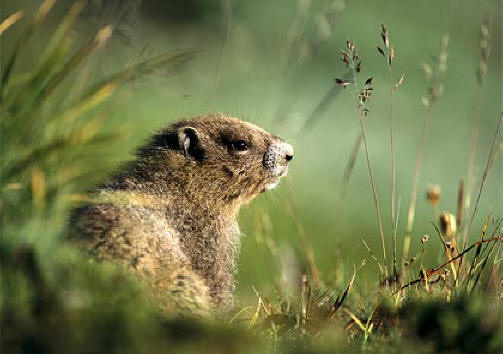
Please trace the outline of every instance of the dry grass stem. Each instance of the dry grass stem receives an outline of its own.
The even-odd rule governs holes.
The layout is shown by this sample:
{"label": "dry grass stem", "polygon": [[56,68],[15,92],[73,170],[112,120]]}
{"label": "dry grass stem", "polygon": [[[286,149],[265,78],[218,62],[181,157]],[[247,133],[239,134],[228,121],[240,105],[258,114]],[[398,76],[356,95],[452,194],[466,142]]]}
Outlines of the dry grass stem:
{"label": "dry grass stem", "polygon": [[456,225],[458,230],[462,230],[461,229],[463,223],[464,205],[464,179],[462,178],[461,177],[458,188],[457,210]]}
{"label": "dry grass stem", "polygon": [[455,261],[463,257],[467,253],[473,249],[473,248],[485,243],[495,242],[499,241],[503,241],[503,237],[497,236],[499,237],[494,237],[489,239],[478,241],[473,244],[467,248],[457,256],[447,261],[438,267],[429,270],[425,272],[425,274],[418,278],[400,287],[396,292],[399,292],[406,288],[410,286],[418,283],[425,280],[427,276],[428,277],[434,274],[438,274],[438,272]]}
{"label": "dry grass stem", "polygon": [[426,114],[424,122],[420,139],[420,143],[418,149],[416,157],[413,180],[410,199],[408,211],[407,224],[406,234],[409,235],[412,231],[413,226],[414,222],[415,210],[417,199],[418,187],[422,166],[423,156],[430,124],[431,116],[431,110],[432,109],[428,108]]}
{"label": "dry grass stem", "polygon": [[[328,109],[330,105],[334,100],[338,96],[342,90],[339,86],[332,86],[320,101],[313,109],[306,119],[304,123],[298,133],[298,136],[307,136],[312,130],[316,125],[319,120]],[[349,79],[350,75],[349,71],[343,75],[344,80]]]}
{"label": "dry grass stem", "polygon": [[378,50],[386,60],[386,64],[388,71],[389,82],[388,103],[389,129],[390,142],[391,162],[391,216],[393,252],[393,275],[396,276],[397,274],[396,243],[396,230],[395,228],[397,224],[396,219],[397,219],[396,200],[396,159],[394,147],[393,136],[392,102],[393,90],[399,87],[403,81],[403,74],[394,84],[393,77],[392,65],[394,57],[394,51],[390,44],[389,34],[385,26],[382,23],[381,28],[381,36],[384,46],[384,50],[378,47]]}
{"label": "dry grass stem", "polygon": [[357,271],[362,268],[365,264],[365,262],[362,262],[362,263],[357,269],[355,265],[353,265],[353,275],[341,297],[338,296],[335,301],[328,316],[328,319],[332,319],[335,315],[337,311],[342,305],[344,301],[352,287],[354,283]]}
{"label": "dry grass stem", "polygon": [[351,175],[354,168],[355,164],[362,141],[362,137],[361,133],[358,133],[352,148],[349,159],[344,172],[342,184],[342,191],[343,197],[346,193],[348,188]]}
{"label": "dry grass stem", "polygon": [[293,201],[291,203],[287,203],[287,209],[289,212],[297,230],[298,235],[301,241],[304,252],[305,250],[305,255],[313,280],[316,284],[319,283],[320,278],[319,277],[319,272],[315,262],[314,253],[307,239],[304,229],[299,221],[293,206],[292,207]]}
{"label": "dry grass stem", "polygon": [[23,11],[19,10],[21,11],[18,11],[8,17],[0,23],[0,35],[10,27],[18,21],[23,17]]}
{"label": "dry grass stem", "polygon": [[372,77],[368,78],[365,82],[363,89],[360,89],[358,85],[357,76],[361,71],[361,61],[353,43],[348,40],[347,43],[347,50],[342,52],[342,60],[352,72],[353,76],[353,82],[349,82],[344,80],[336,79],[336,84],[345,87],[351,83],[354,87],[357,99],[357,105],[359,113],[359,121],[361,137],[364,145],[368,172],[369,174],[373,198],[379,229],[379,235],[381,242],[383,256],[385,279],[387,282],[388,276],[386,249],[381,214],[378,197],[375,184],[374,177],[371,165],[366,133],[364,118],[370,111],[364,106],[370,98],[372,93]]}
{"label": "dry grass stem", "polygon": [[472,226],[476,215],[480,200],[483,189],[491,166],[491,161],[492,161],[497,139],[500,131],[501,125],[503,118],[503,112],[501,112],[494,134],[491,145],[490,151],[488,155],[486,166],[484,170],[478,192],[473,211],[469,222],[467,228],[463,241],[463,250],[464,250],[469,240],[470,235]]}
{"label": "dry grass stem", "polygon": [[481,26],[480,39],[480,52],[479,67],[477,71],[477,81],[476,106],[475,118],[469,153],[467,177],[467,191],[465,201],[465,210],[468,214],[471,205],[472,195],[475,181],[477,149],[480,126],[480,122],[482,118],[482,107],[483,89],[487,72],[488,61],[491,49],[490,44],[491,19],[489,14],[487,14]]}
{"label": "dry grass stem", "polygon": [[15,44],[10,59],[8,59],[3,72],[1,81],[0,90],[0,96],[3,96],[4,89],[6,86],[19,56],[30,40],[55,3],[55,0],[45,0],[41,5],[37,13],[28,26],[23,32],[20,36],[19,40]]}
{"label": "dry grass stem", "polygon": [[372,251],[371,249],[365,241],[364,239],[361,240],[370,256],[376,263],[379,269],[381,277],[384,278],[385,278],[385,274],[384,269],[379,261]]}
{"label": "dry grass stem", "polygon": [[440,80],[447,70],[447,52],[449,37],[445,35],[441,38],[440,49],[440,54],[435,59],[433,69],[429,64],[423,63],[423,70],[427,80],[432,82],[428,90],[428,97],[422,97],[423,104],[426,108],[426,112],[419,144],[417,152],[408,210],[406,232],[403,247],[403,260],[408,258],[411,233],[413,228],[417,198],[417,193],[422,166],[423,157],[430,125],[433,104],[435,103],[443,91],[443,85]]}

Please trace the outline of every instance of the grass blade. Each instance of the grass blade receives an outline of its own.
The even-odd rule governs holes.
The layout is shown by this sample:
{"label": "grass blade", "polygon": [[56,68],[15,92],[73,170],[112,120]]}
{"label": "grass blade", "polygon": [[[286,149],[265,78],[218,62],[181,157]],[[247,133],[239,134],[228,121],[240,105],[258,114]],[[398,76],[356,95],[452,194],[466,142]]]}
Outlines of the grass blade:
{"label": "grass blade", "polygon": [[11,15],[3,21],[0,24],[0,36],[9,28],[13,25],[23,17],[23,12],[24,11],[20,10]]}

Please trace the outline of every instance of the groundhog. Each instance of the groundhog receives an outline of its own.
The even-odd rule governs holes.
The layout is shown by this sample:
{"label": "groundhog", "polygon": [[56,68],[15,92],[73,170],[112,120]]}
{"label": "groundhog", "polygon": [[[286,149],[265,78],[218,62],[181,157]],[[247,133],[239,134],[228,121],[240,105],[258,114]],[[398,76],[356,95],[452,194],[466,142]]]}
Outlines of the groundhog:
{"label": "groundhog", "polygon": [[124,165],[104,183],[94,190],[91,202],[75,210],[71,217],[70,234],[100,259],[120,263],[129,269],[148,289],[163,310],[169,313],[204,313],[216,309],[229,309],[232,304],[236,257],[240,247],[240,232],[236,219],[239,209],[259,194],[276,186],[281,178],[287,174],[288,166],[293,157],[293,147],[281,139],[252,124],[223,115],[212,114],[207,116],[184,120],[162,129],[137,151],[136,159]]}

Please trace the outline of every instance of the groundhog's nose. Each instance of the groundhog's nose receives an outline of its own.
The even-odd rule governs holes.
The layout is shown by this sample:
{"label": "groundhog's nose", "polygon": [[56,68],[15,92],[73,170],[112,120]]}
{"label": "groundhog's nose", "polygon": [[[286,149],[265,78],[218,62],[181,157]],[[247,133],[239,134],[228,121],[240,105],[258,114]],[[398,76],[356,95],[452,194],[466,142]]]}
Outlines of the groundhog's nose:
{"label": "groundhog's nose", "polygon": [[286,174],[287,169],[287,165],[293,158],[294,153],[292,145],[280,140],[271,144],[268,149],[264,155],[264,159],[263,161],[265,168],[271,172],[273,176],[281,176]]}
{"label": "groundhog's nose", "polygon": [[285,155],[286,161],[289,162],[293,159],[294,153],[293,147],[290,144],[284,143]]}

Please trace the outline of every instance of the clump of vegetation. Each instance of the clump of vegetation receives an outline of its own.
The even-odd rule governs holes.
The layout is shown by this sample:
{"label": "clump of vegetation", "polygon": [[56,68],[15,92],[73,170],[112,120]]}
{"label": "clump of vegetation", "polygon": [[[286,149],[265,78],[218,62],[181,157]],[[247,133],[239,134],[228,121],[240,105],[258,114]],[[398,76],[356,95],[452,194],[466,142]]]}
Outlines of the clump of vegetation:
{"label": "clump of vegetation", "polygon": [[[395,206],[395,158],[392,140],[391,93],[403,83],[403,76],[393,81],[391,70],[394,54],[386,27],[382,26],[381,33],[384,49],[378,47],[379,53],[385,57],[390,75],[390,134],[393,183],[391,204],[393,213],[391,234],[392,248],[392,267],[388,266],[385,239],[376,184],[371,164],[364,119],[371,113],[366,105],[372,94],[372,77],[367,78],[363,87],[358,86],[357,76],[362,72],[362,61],[352,42],[348,40],[342,54],[342,61],[347,65],[353,79],[335,79],[335,83],[344,88],[353,86],[357,100],[358,117],[360,124],[360,136],[352,153],[349,165],[353,165],[359,145],[363,143],[378,225],[378,234],[382,249],[382,257],[377,257],[364,240],[370,258],[377,264],[380,279],[378,289],[367,287],[354,296],[363,297],[362,293],[377,294],[376,298],[347,303],[348,294],[352,294],[356,273],[365,263],[355,270],[345,289],[338,295],[318,281],[319,271],[312,268],[312,257],[306,247],[306,259],[312,276],[296,274],[301,287],[295,297],[279,291],[279,301],[270,301],[257,293],[258,303],[251,322],[256,323],[256,317],[262,316],[274,341],[302,344],[308,347],[317,339],[339,330],[349,347],[387,352],[397,345],[401,347],[421,344],[420,352],[425,350],[440,351],[455,350],[473,352],[478,350],[495,352],[502,347],[497,334],[502,329],[501,305],[501,288],[498,261],[502,240],[502,220],[488,215],[479,240],[466,247],[458,247],[462,240],[462,227],[470,228],[477,211],[476,203],[468,225],[463,225],[453,214],[446,212],[439,213],[437,209],[440,198],[440,188],[434,185],[426,192],[426,198],[434,210],[439,223],[433,225],[441,242],[444,261],[436,267],[428,268],[424,263],[424,256],[430,249],[429,234],[421,238],[422,248],[419,254],[408,259],[408,253],[415,206],[415,197],[431,112],[431,104],[439,98],[442,88],[439,78],[446,69],[447,47],[447,36],[442,38],[440,55],[437,59],[436,77],[429,90],[426,122],[420,141],[408,220],[401,263],[397,258],[397,228],[398,210]],[[491,143],[491,147],[479,189],[480,194],[495,157],[495,146],[500,130],[503,116],[500,116]],[[322,350],[328,350],[333,342],[325,348],[321,341],[313,345]]]}
{"label": "clump of vegetation", "polygon": [[[11,353],[38,352],[155,352],[161,348],[218,351],[223,344],[232,350],[247,341],[229,328],[186,320],[171,320],[163,317],[149,301],[135,279],[119,268],[104,264],[97,264],[65,242],[66,218],[71,207],[85,196],[86,191],[107,169],[109,162],[100,151],[121,137],[121,133],[106,133],[104,104],[114,105],[120,97],[120,88],[132,81],[153,72],[174,73],[195,55],[191,50],[176,50],[153,57],[112,74],[95,80],[85,76],[86,71],[81,69],[109,40],[114,29],[110,26],[103,27],[86,43],[79,47],[71,33],[75,20],[84,7],[85,1],[75,2],[50,40],[38,66],[26,73],[16,73],[16,66],[54,5],[54,1],[46,0],[21,34],[2,72],[1,100],[2,200],[2,228],[1,251],[2,293],[1,309],[2,317],[1,349]],[[5,19],[0,26],[0,34],[5,35],[23,15],[21,11]]]}
{"label": "clump of vegetation", "polygon": [[[378,239],[383,252],[378,257],[364,241],[368,260],[354,266],[349,279],[340,274],[332,284],[319,271],[305,231],[296,219],[295,203],[291,200],[287,210],[295,221],[307,266],[303,270],[294,254],[279,251],[271,236],[271,226],[265,213],[257,216],[255,236],[272,268],[279,271],[274,276],[276,297],[268,298],[255,289],[256,301],[216,320],[172,319],[162,316],[133,277],[113,265],[95,263],[64,240],[67,212],[80,200],[85,199],[87,189],[109,170],[110,162],[97,152],[121,138],[122,133],[106,132],[106,108],[121,102],[121,87],[161,69],[168,75],[183,69],[183,65],[194,57],[194,51],[177,50],[161,54],[102,77],[92,77],[81,67],[92,64],[91,58],[106,46],[115,29],[105,25],[86,43],[79,45],[70,33],[86,2],[77,0],[53,34],[37,66],[27,72],[18,72],[16,68],[37,32],[43,25],[54,4],[54,0],[45,0],[22,32],[2,69],[0,95],[1,112],[2,220],[1,259],[2,297],[1,301],[2,325],[1,347],[7,352],[141,352],[269,352],[390,351],[433,352],[437,351],[498,352],[502,347],[501,271],[502,219],[489,214],[477,240],[472,240],[472,228],[486,180],[501,151],[498,145],[502,116],[498,120],[478,189],[459,187],[458,208],[455,213],[438,211],[442,193],[436,185],[428,189],[426,196],[438,221],[435,225],[436,234],[421,237],[421,249],[417,254],[409,255],[424,150],[435,103],[443,92],[442,79],[447,67],[448,37],[442,37],[440,51],[431,64],[423,65],[430,87],[423,101],[426,109],[423,132],[420,139],[401,256],[398,251],[400,202],[396,190],[396,163],[392,113],[394,91],[403,84],[403,76],[393,77],[394,50],[387,27],[381,25],[378,52],[384,57],[389,77],[388,108],[392,186],[391,201],[391,229],[388,233],[383,226],[376,179],[371,163],[366,120],[371,113],[367,104],[373,93],[372,77],[366,76],[363,85],[358,80],[364,69],[354,43],[348,40],[341,56],[350,76],[335,80],[340,87],[353,87],[360,130],[350,157],[345,179],[348,184],[358,151],[363,143],[378,226]],[[483,85],[489,58],[489,22],[485,21],[482,28],[479,86]],[[356,285],[360,270],[375,265],[378,282]],[[0,36],[6,35],[24,15],[21,10],[0,23]],[[426,265],[425,256],[428,252],[442,255],[439,264]],[[474,184],[474,152],[472,147],[469,166],[469,185]],[[442,249],[436,249],[429,240],[438,236]],[[315,113],[305,123],[312,130]],[[327,109],[322,101],[314,110]],[[475,200],[470,214],[470,201]]]}

